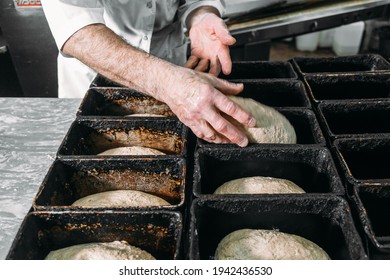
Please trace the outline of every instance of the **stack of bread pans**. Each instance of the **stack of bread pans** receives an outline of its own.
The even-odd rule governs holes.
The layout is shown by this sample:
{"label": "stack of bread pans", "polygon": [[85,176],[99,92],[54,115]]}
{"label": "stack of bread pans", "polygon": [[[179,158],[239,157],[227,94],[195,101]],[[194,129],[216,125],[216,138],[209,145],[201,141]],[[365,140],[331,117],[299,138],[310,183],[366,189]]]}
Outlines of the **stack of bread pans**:
{"label": "stack of bread pans", "polygon": [[389,197],[390,193],[390,171],[388,159],[390,155],[390,125],[388,121],[390,114],[390,63],[381,56],[371,54],[343,57],[337,57],[321,59],[317,58],[297,58],[292,61],[306,85],[312,102],[329,147],[332,152],[349,199],[355,220],[365,244],[367,253],[370,259],[390,259],[390,228],[386,222],[390,217]]}
{"label": "stack of bread pans", "polygon": [[[195,152],[193,198],[191,211],[190,234],[187,239],[188,259],[215,259],[214,254],[219,243],[228,234],[241,229],[257,229],[272,230],[301,236],[315,243],[325,250],[331,259],[368,259],[361,239],[354,223],[346,193],[330,150],[328,147],[304,81],[292,62],[254,62],[234,62],[231,76],[221,76],[231,81],[244,83],[244,90],[239,96],[253,99],[277,110],[287,118],[295,129],[297,140],[297,144],[250,144],[245,149],[229,144],[212,144],[198,139]],[[288,180],[302,188],[306,193],[291,194],[214,194],[215,190],[225,182],[255,176],[270,177]]]}
{"label": "stack of bread pans", "polygon": [[[223,237],[236,230],[245,228],[273,230],[298,235],[315,243],[324,249],[331,259],[353,259],[388,258],[389,227],[386,223],[390,185],[387,159],[390,153],[389,126],[385,121],[388,115],[390,63],[376,54],[346,57],[322,58],[303,57],[281,62],[246,61],[234,62],[231,75],[220,77],[244,84],[244,90],[239,96],[253,99],[277,110],[287,118],[295,129],[297,144],[249,144],[245,149],[232,144],[212,144],[196,138],[186,126],[178,120],[167,105],[153,98],[97,75],[81,103],[73,122],[58,149],[57,156],[47,173],[10,249],[7,259],[43,259],[52,250],[83,243],[98,242],[125,241],[149,252],[158,259],[214,259],[215,249]],[[136,190],[155,195],[167,201],[171,205],[139,207],[82,207],[72,205],[75,200],[93,194],[112,190]],[[214,194],[215,190],[226,181],[253,176],[271,177],[290,180],[306,192],[298,194]],[[102,151],[125,146],[139,146],[161,150],[165,155],[100,155]]]}
{"label": "stack of bread pans", "polygon": [[[188,153],[188,128],[179,121],[166,105],[143,94],[120,86],[116,87],[108,85],[90,88],[81,103],[75,119],[58,149],[57,156],[46,175],[33,202],[32,209],[23,222],[7,257],[9,259],[44,259],[50,251],[74,245],[97,242],[125,241],[150,253],[157,259],[183,259],[182,237],[184,228],[183,219],[185,215]],[[94,194],[119,190],[134,190],[156,196],[165,200],[170,205],[125,207],[119,206],[78,206],[72,205],[76,200]],[[100,153],[115,148],[133,146],[151,148],[161,151],[164,155],[101,155]]]}

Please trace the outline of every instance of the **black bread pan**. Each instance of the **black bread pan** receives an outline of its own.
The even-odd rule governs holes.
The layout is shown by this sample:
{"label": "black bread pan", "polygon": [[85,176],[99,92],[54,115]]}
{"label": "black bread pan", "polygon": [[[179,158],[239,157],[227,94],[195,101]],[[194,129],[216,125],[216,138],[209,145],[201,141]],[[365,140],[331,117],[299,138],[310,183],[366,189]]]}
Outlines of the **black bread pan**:
{"label": "black bread pan", "polygon": [[356,74],[341,76],[310,76],[304,78],[308,86],[308,93],[310,98],[316,103],[327,101],[343,101],[358,100],[362,101],[381,100],[387,100],[390,96],[390,73],[386,74],[370,73],[362,75]]}
{"label": "black bread pan", "polygon": [[139,146],[157,149],[169,155],[175,155],[186,156],[186,145],[188,133],[188,128],[183,124],[175,119],[145,118],[140,119],[78,119],[73,122],[61,144],[57,153],[58,157],[69,156],[95,156],[100,153],[109,149],[130,146]]}
{"label": "black bread pan", "polygon": [[92,212],[55,213],[45,212],[31,212],[25,218],[15,238],[6,258],[9,260],[43,260],[50,251],[59,249],[74,245],[95,242],[101,242],[126,241],[131,245],[136,246],[152,254],[156,259],[169,260],[180,258],[180,248],[182,228],[182,219],[180,213],[160,211],[152,211],[150,212],[114,212],[110,213]]}
{"label": "black bread pan", "polygon": [[[297,140],[297,144],[278,144],[270,143],[266,144],[260,143],[252,143],[248,145],[255,146],[271,145],[286,146],[326,146],[326,141],[316,117],[313,111],[309,109],[302,108],[302,109],[294,108],[296,109],[279,108],[278,111],[286,117],[294,128],[296,134]],[[216,144],[207,142],[199,138],[197,143],[199,147],[206,146],[216,147],[223,146],[234,146],[231,144]]]}
{"label": "black bread pan", "polygon": [[311,104],[309,99],[304,85],[302,81],[296,80],[274,80],[270,81],[259,80],[257,81],[244,82],[244,90],[237,97],[251,98],[265,105],[276,108],[311,108]]}
{"label": "black bread pan", "polygon": [[277,79],[297,79],[298,77],[294,70],[292,66],[289,62],[279,61],[271,61],[273,62],[265,61],[235,61],[232,65],[232,72],[228,75],[220,74],[219,78],[225,79],[233,81],[242,80],[242,81],[247,80],[270,79],[274,80]]}
{"label": "black bread pan", "polygon": [[324,102],[318,105],[319,119],[322,123],[324,128],[324,134],[332,140],[339,138],[348,138],[355,137],[360,138],[378,135],[390,137],[390,122],[385,121],[390,119],[390,102],[381,101],[375,102],[348,101],[350,102]]}
{"label": "black bread pan", "polygon": [[332,260],[367,259],[362,242],[353,222],[348,203],[343,198],[335,196],[305,197],[289,197],[282,199],[274,197],[252,198],[246,199],[242,198],[206,199],[199,198],[194,201],[191,210],[191,221],[189,245],[189,259],[214,260],[214,253],[220,240],[233,231],[246,228],[276,230],[286,233],[298,235],[315,243],[325,250]]}
{"label": "black bread pan", "polygon": [[297,57],[292,60],[295,62],[295,66],[301,74],[306,75],[321,74],[325,73],[332,74],[337,73],[360,72],[368,72],[377,71],[390,70],[390,63],[385,60],[382,56],[375,54],[361,54],[357,55],[347,56],[323,57]]}
{"label": "black bread pan", "polygon": [[305,190],[306,194],[317,195],[321,193],[340,195],[344,195],[345,191],[335,167],[334,163],[329,150],[321,147],[316,148],[312,147],[302,148],[297,147],[291,148],[266,147],[228,148],[222,147],[217,149],[209,148],[201,148],[197,150],[195,155],[194,178],[194,196],[200,196],[213,194],[216,189],[224,183],[231,180],[245,177],[260,176],[279,178],[290,180]]}
{"label": "black bread pan", "polygon": [[90,88],[85,95],[77,112],[77,117],[83,117],[100,118],[105,117],[110,118],[119,117],[117,118],[132,117],[133,114],[148,114],[166,117],[176,117],[167,105],[147,95],[130,89],[120,88]]}
{"label": "black bread pan", "polygon": [[83,207],[72,206],[72,203],[81,198],[90,195],[107,191],[124,190],[135,190],[140,191],[160,197],[169,202],[172,206],[154,206],[143,208],[135,206],[133,210],[148,210],[152,209],[165,210],[179,209],[183,206],[185,198],[185,183],[186,167],[184,158],[146,159],[136,159],[112,159],[108,160],[94,159],[58,159],[53,163],[43,181],[34,200],[33,205],[34,210],[42,211],[99,210],[129,210],[129,208],[99,207],[91,207],[87,208]]}

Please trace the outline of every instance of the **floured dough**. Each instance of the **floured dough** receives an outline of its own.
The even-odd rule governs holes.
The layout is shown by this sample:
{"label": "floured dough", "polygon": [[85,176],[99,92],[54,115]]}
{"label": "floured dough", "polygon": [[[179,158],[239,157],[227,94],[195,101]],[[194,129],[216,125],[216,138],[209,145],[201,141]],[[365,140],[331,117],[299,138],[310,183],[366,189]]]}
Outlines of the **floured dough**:
{"label": "floured dough", "polygon": [[241,178],[229,181],[223,184],[215,190],[214,194],[269,194],[292,193],[305,193],[305,191],[294,183],[288,180],[284,179],[269,177],[256,176],[252,177]]}
{"label": "floured dough", "polygon": [[242,229],[233,232],[224,237],[219,244],[215,252],[215,259],[222,260],[326,260],[330,258],[324,250],[316,244],[302,237],[273,230],[264,230]]}
{"label": "floured dough", "polygon": [[83,197],[75,201],[71,206],[92,207],[140,207],[161,206],[165,206],[170,205],[167,201],[157,196],[143,192],[134,190],[116,190],[114,191],[110,191],[102,192]]}
{"label": "floured dough", "polygon": [[125,117],[166,117],[163,115],[156,114],[146,113],[137,113],[133,114],[125,115]]}
{"label": "floured dough", "polygon": [[107,150],[103,152],[98,154],[99,155],[164,155],[166,154],[156,149],[138,146],[132,146],[130,147],[119,147]]}
{"label": "floured dough", "polygon": [[125,241],[112,241],[114,242],[102,243],[93,243],[81,244],[68,247],[57,250],[52,251],[46,256],[45,260],[155,260],[155,258],[149,253],[137,247],[130,245]]}
{"label": "floured dough", "polygon": [[250,143],[271,143],[292,144],[296,144],[297,140],[294,128],[286,117],[273,108],[260,103],[252,99],[233,96],[229,96],[229,98],[245,110],[252,114],[252,115],[256,120],[256,127],[250,128],[245,127],[230,117],[227,118],[236,125],[240,127],[245,131]]}

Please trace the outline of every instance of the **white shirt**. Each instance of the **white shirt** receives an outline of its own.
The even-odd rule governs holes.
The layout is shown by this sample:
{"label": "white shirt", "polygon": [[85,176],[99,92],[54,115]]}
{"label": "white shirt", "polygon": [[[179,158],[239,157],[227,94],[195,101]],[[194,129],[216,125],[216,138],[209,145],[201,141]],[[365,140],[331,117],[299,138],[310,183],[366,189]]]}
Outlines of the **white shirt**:
{"label": "white shirt", "polygon": [[[224,9],[221,1],[217,0],[202,1],[190,0],[185,1],[175,0],[60,0],[41,0],[43,9],[59,51],[66,41],[76,32],[87,25],[99,23],[104,24],[133,46],[176,64],[181,65],[185,64],[187,46],[184,34],[184,22],[189,13],[200,6],[212,6],[218,9],[222,16]],[[60,50],[58,58],[58,97],[82,98],[88,89],[96,74],[93,70],[86,66],[76,59],[66,56]]]}

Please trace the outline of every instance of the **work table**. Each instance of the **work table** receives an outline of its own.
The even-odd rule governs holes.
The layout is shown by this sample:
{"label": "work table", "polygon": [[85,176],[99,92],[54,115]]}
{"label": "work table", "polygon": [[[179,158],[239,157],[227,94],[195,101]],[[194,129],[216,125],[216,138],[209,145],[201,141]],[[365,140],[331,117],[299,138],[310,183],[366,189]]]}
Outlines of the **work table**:
{"label": "work table", "polygon": [[82,99],[35,98],[0,98],[0,225],[0,259],[5,259],[14,238],[25,216],[30,209],[34,198],[42,181],[54,159],[58,148],[69,127],[76,117],[76,113]]}

